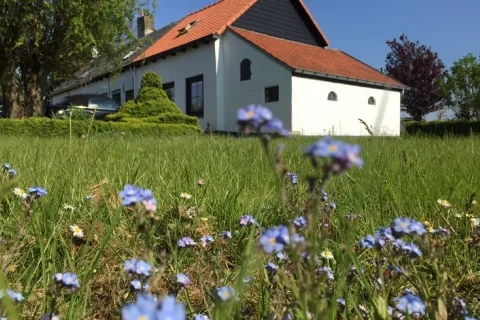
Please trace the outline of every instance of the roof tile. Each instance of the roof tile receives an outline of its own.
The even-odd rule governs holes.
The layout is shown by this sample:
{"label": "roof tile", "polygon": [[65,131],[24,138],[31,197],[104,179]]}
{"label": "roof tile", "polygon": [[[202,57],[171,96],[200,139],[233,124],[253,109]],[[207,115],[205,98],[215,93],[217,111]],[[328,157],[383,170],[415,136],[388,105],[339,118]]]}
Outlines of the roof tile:
{"label": "roof tile", "polygon": [[349,78],[368,81],[395,86],[405,87],[405,85],[387,76],[347,54],[341,51],[323,48],[279,38],[235,27],[230,27],[234,32],[291,68],[322,73]]}

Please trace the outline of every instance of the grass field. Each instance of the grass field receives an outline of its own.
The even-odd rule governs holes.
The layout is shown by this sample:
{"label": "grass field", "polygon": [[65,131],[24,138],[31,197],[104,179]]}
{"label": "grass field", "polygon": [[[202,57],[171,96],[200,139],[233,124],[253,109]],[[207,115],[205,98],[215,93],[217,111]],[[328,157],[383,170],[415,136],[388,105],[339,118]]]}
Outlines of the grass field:
{"label": "grass field", "polygon": [[[286,194],[285,210],[279,199],[278,181],[272,172],[258,138],[196,137],[161,139],[126,136],[83,139],[44,139],[3,137],[0,144],[0,163],[10,163],[18,172],[18,178],[10,180],[3,174],[3,183],[13,183],[25,190],[32,186],[43,186],[49,193],[33,203],[31,221],[26,222],[21,199],[9,192],[0,211],[0,253],[3,257],[5,287],[21,292],[26,299],[17,305],[21,319],[40,319],[43,314],[55,311],[63,319],[119,319],[121,306],[135,299],[128,286],[131,280],[123,270],[125,261],[132,258],[143,258],[150,247],[160,272],[149,284],[156,293],[178,293],[178,300],[184,302],[190,319],[195,313],[203,313],[217,319],[227,319],[226,314],[235,309],[237,319],[274,319],[271,314],[277,312],[279,320],[286,311],[299,309],[295,319],[307,318],[309,309],[315,318],[353,319],[362,315],[362,305],[367,309],[367,319],[380,318],[387,305],[395,306],[391,298],[400,296],[405,288],[413,289],[427,305],[427,318],[434,314],[444,315],[437,301],[442,300],[451,319],[456,319],[453,295],[465,299],[470,316],[480,315],[480,244],[467,244],[475,241],[474,219],[480,216],[471,202],[480,191],[480,138],[359,138],[346,141],[361,144],[365,166],[332,178],[325,189],[336,208],[331,212],[321,211],[314,220],[329,224],[306,232],[306,236],[320,252],[331,249],[334,259],[321,262],[335,271],[335,280],[318,287],[311,278],[288,277],[299,270],[301,262],[282,263],[274,256],[264,255],[257,246],[260,229],[240,227],[238,219],[243,215],[252,214],[261,227],[267,228],[287,223],[307,210],[309,196],[305,178],[313,172],[310,161],[302,155],[301,148],[317,140],[298,137],[271,141],[272,148],[280,142],[285,143],[284,166],[299,176],[299,185],[283,182]],[[403,216],[430,222],[433,228],[444,227],[451,232],[449,239],[435,240],[428,234],[420,239],[424,255],[418,259],[399,259],[392,253],[355,250],[358,240],[384,226],[389,226],[394,218]],[[158,202],[157,220],[147,233],[138,232],[133,210],[123,208],[118,194],[127,183],[152,190]],[[55,272],[76,272],[81,287],[73,294],[54,299],[50,293]],[[213,299],[216,289],[225,285],[235,287],[246,272],[253,278],[237,301],[223,304]],[[188,235],[198,242],[200,237],[210,233],[216,241],[207,248],[178,249],[177,240]],[[386,259],[385,267],[394,261],[402,264],[407,275],[390,280],[378,274],[382,256]],[[192,283],[180,291],[174,279],[179,272],[187,274]],[[289,272],[280,271],[274,276],[263,269],[268,261],[275,261]],[[356,260],[366,271],[350,280],[349,268]],[[348,309],[345,314],[331,302],[341,297],[347,299]],[[76,224],[84,231],[84,239],[74,239],[69,227]],[[436,199],[446,199],[453,205],[449,210],[440,206]],[[223,240],[218,236],[221,231],[231,231],[233,239]],[[182,192],[191,193],[192,199],[180,198]],[[347,219],[346,214],[360,214],[358,219]],[[64,203],[76,207],[73,211],[63,209]],[[8,256],[20,241],[16,255]],[[25,235],[19,241],[18,236],[25,225]],[[322,315],[318,314],[326,306],[330,309]],[[198,185],[198,179],[204,179],[204,186]],[[382,277],[382,286],[375,282]]]}

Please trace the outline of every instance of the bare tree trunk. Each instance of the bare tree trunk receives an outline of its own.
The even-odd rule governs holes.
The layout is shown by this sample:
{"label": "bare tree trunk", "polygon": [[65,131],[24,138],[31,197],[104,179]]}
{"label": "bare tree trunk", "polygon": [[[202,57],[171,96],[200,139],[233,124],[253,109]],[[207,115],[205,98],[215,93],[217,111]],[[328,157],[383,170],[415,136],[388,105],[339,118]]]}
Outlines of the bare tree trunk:
{"label": "bare tree trunk", "polygon": [[9,65],[2,69],[0,82],[3,90],[4,102],[9,118],[22,118],[25,116],[23,113],[21,101],[21,86],[17,77],[15,65]]}
{"label": "bare tree trunk", "polygon": [[25,113],[27,117],[36,116],[43,116],[43,110],[44,96],[47,80],[47,73],[40,67],[34,66],[30,66],[23,65],[21,68],[23,86],[25,95],[24,108]]}

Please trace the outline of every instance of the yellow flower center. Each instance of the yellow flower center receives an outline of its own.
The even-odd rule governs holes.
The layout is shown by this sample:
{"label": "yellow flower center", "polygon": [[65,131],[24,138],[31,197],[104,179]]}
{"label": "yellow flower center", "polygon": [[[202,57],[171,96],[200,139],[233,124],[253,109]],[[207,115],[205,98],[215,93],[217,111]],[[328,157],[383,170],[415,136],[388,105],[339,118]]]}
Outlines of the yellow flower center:
{"label": "yellow flower center", "polygon": [[330,145],[328,148],[328,149],[330,152],[334,152],[338,150],[338,147],[335,145]]}
{"label": "yellow flower center", "polygon": [[254,112],[252,111],[249,112],[248,111],[246,115],[248,119],[250,119],[254,117]]}
{"label": "yellow flower center", "polygon": [[148,320],[148,317],[146,315],[142,315],[138,317],[137,320]]}
{"label": "yellow flower center", "polygon": [[274,238],[270,238],[269,241],[269,243],[273,245],[274,244],[276,243],[276,239]]}

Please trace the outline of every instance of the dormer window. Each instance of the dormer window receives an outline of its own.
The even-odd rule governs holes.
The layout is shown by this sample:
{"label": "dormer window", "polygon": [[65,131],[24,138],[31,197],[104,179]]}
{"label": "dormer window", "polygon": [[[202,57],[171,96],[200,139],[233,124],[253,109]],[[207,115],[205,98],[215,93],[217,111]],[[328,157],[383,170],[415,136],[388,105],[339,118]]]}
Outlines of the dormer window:
{"label": "dormer window", "polygon": [[178,30],[180,36],[188,32],[196,25],[201,21],[198,19],[192,22],[191,22],[184,27]]}
{"label": "dormer window", "polygon": [[376,105],[376,102],[374,97],[370,97],[368,100],[368,104],[371,105]]}

